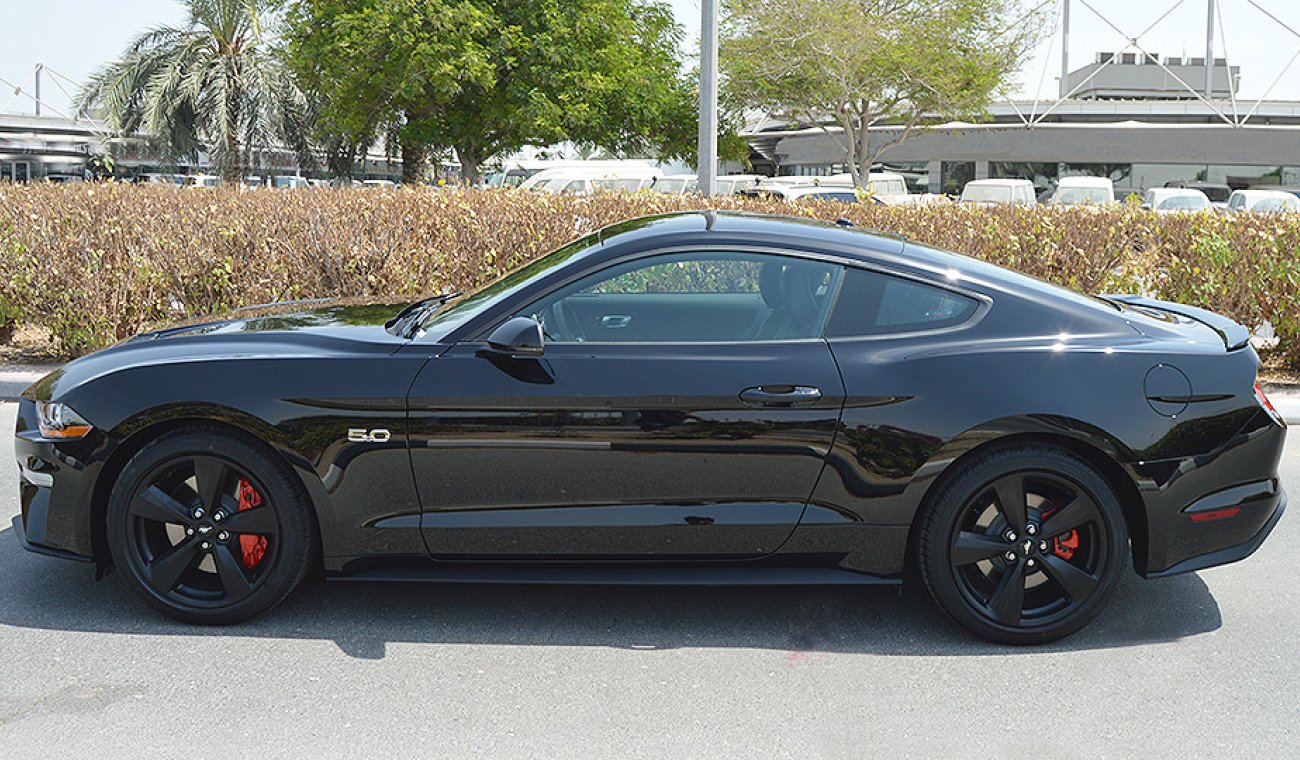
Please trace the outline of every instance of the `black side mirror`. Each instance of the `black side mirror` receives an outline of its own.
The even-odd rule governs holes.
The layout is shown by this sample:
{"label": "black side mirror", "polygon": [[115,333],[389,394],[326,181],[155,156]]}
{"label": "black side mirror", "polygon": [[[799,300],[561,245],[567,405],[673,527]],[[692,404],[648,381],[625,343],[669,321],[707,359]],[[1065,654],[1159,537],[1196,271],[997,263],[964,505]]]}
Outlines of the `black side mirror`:
{"label": "black side mirror", "polygon": [[534,318],[521,316],[509,319],[494,330],[487,338],[487,353],[509,356],[513,358],[525,358],[542,356],[544,352],[544,342],[542,325]]}

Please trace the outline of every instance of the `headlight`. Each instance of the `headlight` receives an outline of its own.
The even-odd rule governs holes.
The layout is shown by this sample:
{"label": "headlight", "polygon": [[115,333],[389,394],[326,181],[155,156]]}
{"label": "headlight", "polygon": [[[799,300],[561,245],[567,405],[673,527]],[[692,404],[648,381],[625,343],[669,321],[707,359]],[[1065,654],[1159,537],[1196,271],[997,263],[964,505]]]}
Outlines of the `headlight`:
{"label": "headlight", "polygon": [[42,437],[54,439],[77,439],[85,437],[93,430],[93,426],[64,403],[37,401],[38,425]]}

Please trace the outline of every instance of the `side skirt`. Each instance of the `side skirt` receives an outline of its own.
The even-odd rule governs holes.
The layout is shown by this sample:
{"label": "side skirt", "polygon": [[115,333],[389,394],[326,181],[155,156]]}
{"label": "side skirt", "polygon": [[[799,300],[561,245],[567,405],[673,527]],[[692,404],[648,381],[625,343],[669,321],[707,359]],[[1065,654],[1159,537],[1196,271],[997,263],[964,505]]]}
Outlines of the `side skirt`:
{"label": "side skirt", "polygon": [[330,578],[339,581],[386,581],[446,583],[576,585],[709,586],[762,586],[785,585],[821,586],[856,585],[901,585],[902,578],[867,575],[837,568],[760,566],[756,567],[644,566],[628,565],[579,566],[567,565],[507,564],[446,565],[412,568],[378,568]]}

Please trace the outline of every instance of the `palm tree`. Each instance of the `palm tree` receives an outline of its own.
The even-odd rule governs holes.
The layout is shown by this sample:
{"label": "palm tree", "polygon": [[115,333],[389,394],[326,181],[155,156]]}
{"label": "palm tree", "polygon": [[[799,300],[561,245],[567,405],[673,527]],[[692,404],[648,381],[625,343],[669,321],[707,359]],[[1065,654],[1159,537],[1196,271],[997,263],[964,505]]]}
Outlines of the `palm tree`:
{"label": "palm tree", "polygon": [[188,24],[183,28],[161,26],[142,33],[124,52],[121,58],[99,69],[80,92],[75,105],[80,115],[98,115],[119,136],[142,131],[150,135],[170,158],[193,157],[201,150],[207,150],[227,183],[239,181],[249,163],[250,151],[276,141],[296,151],[302,164],[312,162],[305,138],[311,111],[309,103],[288,72],[266,29],[277,0],[183,0],[188,7]]}

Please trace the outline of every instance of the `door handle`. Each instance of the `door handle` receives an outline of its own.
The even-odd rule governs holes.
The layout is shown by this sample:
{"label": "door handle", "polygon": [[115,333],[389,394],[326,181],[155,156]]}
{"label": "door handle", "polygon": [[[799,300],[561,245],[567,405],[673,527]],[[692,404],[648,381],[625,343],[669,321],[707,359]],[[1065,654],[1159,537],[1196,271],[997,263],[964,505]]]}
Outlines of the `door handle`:
{"label": "door handle", "polygon": [[819,388],[812,386],[786,385],[767,385],[765,386],[746,388],[740,392],[739,397],[745,403],[752,405],[780,407],[810,405],[821,399],[822,394]]}
{"label": "door handle", "polygon": [[620,329],[625,327],[632,321],[632,317],[628,315],[603,315],[600,321],[603,327],[611,329]]}

